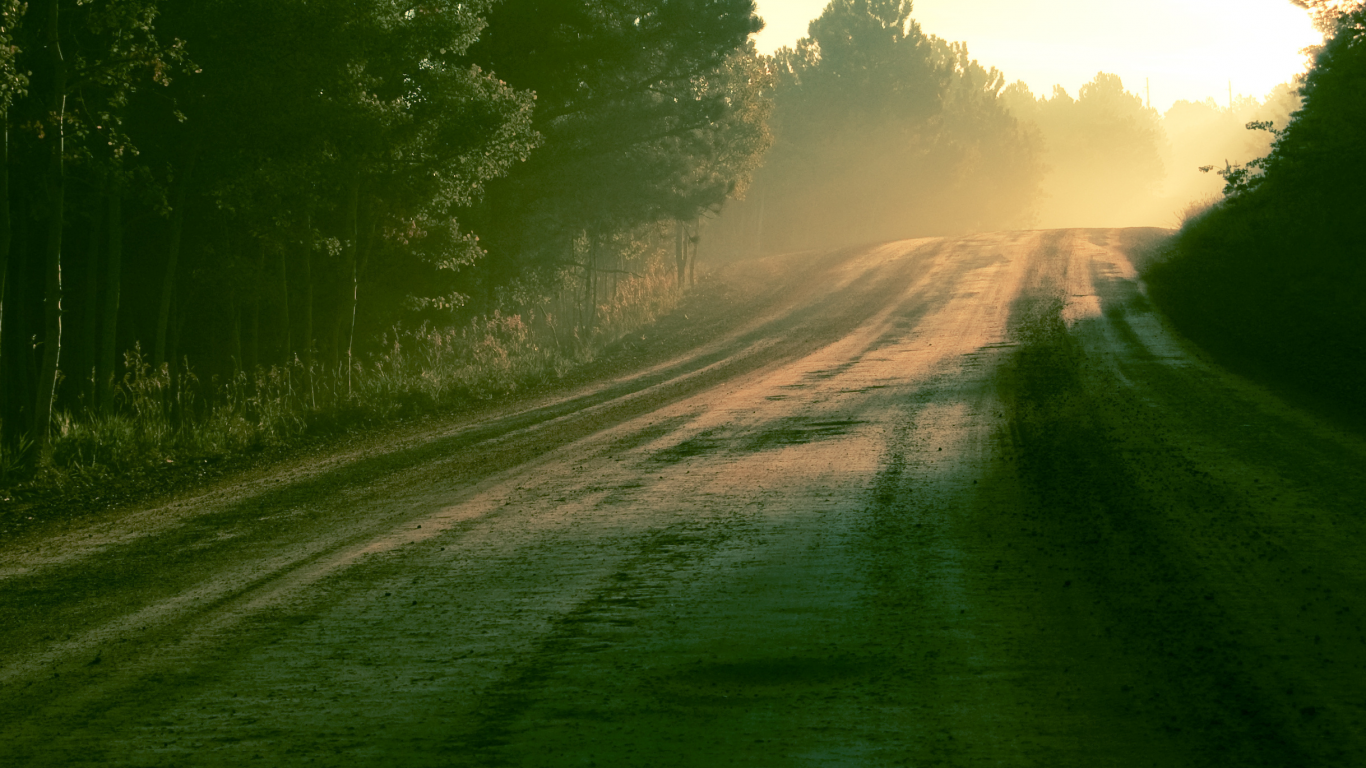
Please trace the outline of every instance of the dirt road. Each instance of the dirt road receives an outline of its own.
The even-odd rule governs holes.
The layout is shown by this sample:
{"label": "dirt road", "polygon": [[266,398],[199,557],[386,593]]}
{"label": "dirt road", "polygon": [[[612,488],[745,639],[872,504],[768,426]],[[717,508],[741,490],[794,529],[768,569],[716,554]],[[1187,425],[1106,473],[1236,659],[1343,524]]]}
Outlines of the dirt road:
{"label": "dirt road", "polygon": [[900,243],[742,265],[730,279],[757,285],[719,316],[694,318],[702,345],[679,358],[465,423],[430,425],[153,506],[33,530],[0,543],[0,765],[769,766],[1366,766],[1366,444],[1213,367],[1172,334],[1146,302],[1126,251],[1152,232],[1095,230],[1014,233]]}

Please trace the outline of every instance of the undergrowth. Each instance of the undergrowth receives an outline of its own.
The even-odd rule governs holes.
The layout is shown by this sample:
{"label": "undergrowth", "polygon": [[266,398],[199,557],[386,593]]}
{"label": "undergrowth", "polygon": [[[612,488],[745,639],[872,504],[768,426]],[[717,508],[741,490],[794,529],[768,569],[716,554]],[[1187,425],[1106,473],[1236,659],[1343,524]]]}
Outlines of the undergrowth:
{"label": "undergrowth", "polygon": [[1215,356],[1225,367],[1269,385],[1282,395],[1351,428],[1366,431],[1366,308],[1359,293],[1364,287],[1359,244],[1335,242],[1322,231],[1307,233],[1277,210],[1256,210],[1260,201],[1242,201],[1236,206],[1221,203],[1190,218],[1164,248],[1165,254],[1143,273],[1153,299],[1182,333]]}
{"label": "undergrowth", "polygon": [[591,359],[610,342],[651,323],[677,306],[678,292],[666,269],[661,267],[619,282],[612,298],[596,306],[590,331],[571,322],[568,328],[547,308],[493,313],[454,327],[395,327],[383,336],[376,352],[333,369],[295,357],[286,365],[239,372],[228,380],[200,380],[191,369],[152,368],[139,347],[125,353],[123,378],[114,383],[109,407],[59,411],[54,417],[49,452],[41,457],[31,438],[0,448],[0,502],[87,490],[111,483],[126,483],[167,465],[210,462],[301,443],[312,436],[380,424],[409,416],[450,411],[527,388],[552,384]]}

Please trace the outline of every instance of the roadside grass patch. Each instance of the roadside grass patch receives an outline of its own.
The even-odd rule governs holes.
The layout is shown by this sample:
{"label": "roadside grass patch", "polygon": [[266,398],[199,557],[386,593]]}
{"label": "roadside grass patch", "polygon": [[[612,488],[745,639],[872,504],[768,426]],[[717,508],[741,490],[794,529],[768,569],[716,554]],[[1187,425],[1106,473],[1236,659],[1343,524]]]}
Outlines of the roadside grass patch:
{"label": "roadside grass patch", "polygon": [[153,368],[138,346],[125,355],[123,377],[114,384],[110,407],[102,409],[85,406],[56,413],[48,456],[39,456],[31,440],[0,446],[0,504],[101,494],[106,500],[207,475],[214,465],[269,450],[285,449],[318,438],[427,414],[450,412],[524,389],[551,385],[587,363],[613,342],[652,323],[678,306],[679,294],[671,274],[662,266],[619,280],[613,297],[596,305],[591,323],[566,323],[544,306],[485,315],[456,326],[395,327],[381,337],[376,351],[333,368],[295,356],[288,364],[238,372],[226,380],[202,380],[190,369]]}

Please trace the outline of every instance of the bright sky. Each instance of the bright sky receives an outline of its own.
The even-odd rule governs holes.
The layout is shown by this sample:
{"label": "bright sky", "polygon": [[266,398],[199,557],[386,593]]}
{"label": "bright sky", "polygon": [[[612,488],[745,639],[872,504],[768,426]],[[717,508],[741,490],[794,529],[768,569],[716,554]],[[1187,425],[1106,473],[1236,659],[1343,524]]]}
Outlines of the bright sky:
{"label": "bright sky", "polygon": [[[912,15],[926,32],[952,41],[966,41],[972,58],[1004,71],[1008,83],[1023,79],[1037,96],[1049,94],[1054,84],[1062,84],[1072,96],[1100,70],[1120,75],[1127,89],[1142,95],[1146,78],[1150,81],[1152,105],[1163,112],[1177,99],[1227,101],[1229,80],[1236,94],[1264,97],[1274,86],[1305,70],[1305,57],[1298,51],[1322,41],[1305,11],[1284,0],[1147,0],[1141,3],[1108,0],[916,0]],[[759,14],[768,25],[756,40],[760,52],[768,53],[805,35],[809,21],[819,15],[829,0],[757,0]]]}

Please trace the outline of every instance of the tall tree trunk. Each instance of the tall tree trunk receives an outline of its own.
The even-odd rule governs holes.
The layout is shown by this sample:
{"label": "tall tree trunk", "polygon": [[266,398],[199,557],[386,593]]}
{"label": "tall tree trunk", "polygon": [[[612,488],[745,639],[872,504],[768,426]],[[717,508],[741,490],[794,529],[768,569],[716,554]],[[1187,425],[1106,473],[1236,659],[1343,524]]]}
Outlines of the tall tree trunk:
{"label": "tall tree trunk", "polygon": [[166,267],[163,277],[153,353],[153,367],[158,371],[166,361],[166,339],[170,318],[170,311],[175,284],[182,237],[186,199],[198,154],[198,143],[191,149],[178,185],[172,215]]}
{"label": "tall tree trunk", "polygon": [[[358,309],[358,295],[359,277],[364,274],[368,262],[368,258],[373,249],[378,220],[372,209],[367,211],[368,225],[367,233],[363,247],[359,247],[357,251],[356,262],[353,266],[350,330],[348,337],[348,365],[351,364],[355,334]],[[359,212],[357,209],[357,238],[359,242],[358,232]],[[351,376],[348,372],[348,383]]]}
{"label": "tall tree trunk", "polygon": [[45,256],[43,356],[39,374],[37,397],[34,414],[33,435],[36,442],[44,452],[48,448],[51,417],[55,398],[62,341],[62,232],[64,221],[64,182],[58,175],[48,181],[48,195],[50,202],[48,239]]}
{"label": "tall tree trunk", "polygon": [[6,363],[0,370],[0,379],[3,383],[5,404],[4,419],[4,439],[11,444],[30,430],[32,423],[32,407],[36,401],[37,371],[34,346],[31,340],[35,331],[30,322],[32,301],[39,299],[30,288],[33,282],[31,270],[36,266],[29,247],[31,231],[29,217],[21,215],[13,219],[11,259],[10,268],[13,272],[13,279],[9,281],[7,306],[8,328],[4,342],[6,346]]}
{"label": "tall tree trunk", "polygon": [[619,277],[626,267],[626,262],[622,255],[618,250],[612,261],[612,289],[610,298],[614,303],[618,296]]}
{"label": "tall tree trunk", "polygon": [[301,341],[303,345],[303,365],[309,370],[313,369],[313,216],[304,216],[303,221],[303,270],[300,278],[303,284],[303,319]]}
{"label": "tall tree trunk", "polygon": [[686,260],[686,243],[685,226],[683,220],[675,220],[675,260],[677,279],[677,290],[682,291],[684,287]]}
{"label": "tall tree trunk", "polygon": [[113,388],[116,377],[116,358],[117,324],[121,294],[121,267],[123,239],[121,197],[119,192],[115,191],[108,197],[107,251],[104,300],[97,376],[99,383],[98,403],[101,409],[107,413],[113,406]]}
{"label": "tall tree trunk", "polygon": [[4,353],[5,343],[5,316],[6,310],[5,297],[10,258],[12,235],[12,223],[10,209],[8,154],[8,110],[0,110],[0,130],[4,130],[0,141],[0,442],[8,441],[10,430],[4,428],[5,417],[9,412],[8,394],[9,384],[4,375],[7,361]]}
{"label": "tall tree trunk", "polygon": [[98,351],[97,336],[99,315],[98,310],[98,285],[99,257],[102,212],[99,204],[101,197],[97,196],[95,200],[97,204],[92,207],[83,302],[81,317],[82,321],[81,342],[82,358],[81,378],[89,376],[89,383],[81,382],[89,397],[88,407],[95,408],[99,388],[97,371]]}
{"label": "tall tree trunk", "polygon": [[279,325],[281,329],[281,334],[278,338],[278,354],[276,359],[286,365],[290,362],[293,350],[287,262],[288,249],[282,248],[279,253],[277,286],[279,306]]}
{"label": "tall tree trunk", "polygon": [[179,395],[179,388],[181,384],[180,368],[177,364],[179,348],[180,333],[184,322],[184,315],[183,302],[177,297],[173,299],[171,311],[171,320],[168,331],[167,350],[167,360],[168,378],[170,387],[168,394],[172,395],[172,402],[168,404],[168,408],[176,418],[179,418],[179,404],[182,399]]}
{"label": "tall tree trunk", "polygon": [[242,369],[241,317],[241,302],[235,295],[231,300],[232,326],[230,336],[230,350],[234,368],[233,372],[234,378]]}
{"label": "tall tree trunk", "polygon": [[255,371],[262,366],[260,331],[261,297],[257,296],[250,303],[247,320],[247,345],[244,350],[245,366],[246,371]]}
{"label": "tall tree trunk", "polygon": [[335,336],[336,353],[340,363],[341,349],[341,330],[349,324],[350,332],[347,338],[345,363],[348,397],[352,389],[352,339],[356,306],[358,295],[358,252],[360,244],[358,218],[359,214],[359,196],[361,176],[358,169],[350,182],[348,192],[345,229],[348,243],[344,251],[343,274],[349,273],[349,282],[346,286],[340,305],[342,309],[338,314]]}
{"label": "tall tree trunk", "polygon": [[245,369],[250,372],[256,370],[260,365],[260,316],[262,300],[262,293],[260,289],[264,274],[264,249],[258,251],[255,267],[253,292],[248,311],[248,343],[244,351],[245,361]]}
{"label": "tall tree trunk", "polygon": [[301,340],[303,345],[305,374],[312,407],[316,408],[315,390],[313,385],[315,341],[313,335],[313,299],[314,289],[312,277],[311,260],[314,243],[314,234],[311,222],[311,215],[305,215],[304,228],[302,271],[303,298],[302,305],[302,331]]}
{"label": "tall tree trunk", "polygon": [[690,238],[691,250],[691,254],[688,259],[688,283],[690,287],[696,285],[695,270],[698,249],[700,242],[700,229],[701,217],[699,216],[694,220],[693,229],[693,233]]}
{"label": "tall tree trunk", "polygon": [[58,119],[55,141],[50,155],[47,188],[49,203],[49,232],[46,250],[44,349],[42,365],[40,370],[33,428],[34,439],[42,454],[47,454],[50,444],[50,427],[60,361],[62,320],[62,279],[61,266],[65,194],[64,157],[66,65],[60,49],[58,3],[54,0],[50,7],[47,41],[52,57],[53,77],[49,105],[50,113]]}

